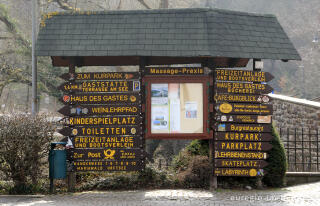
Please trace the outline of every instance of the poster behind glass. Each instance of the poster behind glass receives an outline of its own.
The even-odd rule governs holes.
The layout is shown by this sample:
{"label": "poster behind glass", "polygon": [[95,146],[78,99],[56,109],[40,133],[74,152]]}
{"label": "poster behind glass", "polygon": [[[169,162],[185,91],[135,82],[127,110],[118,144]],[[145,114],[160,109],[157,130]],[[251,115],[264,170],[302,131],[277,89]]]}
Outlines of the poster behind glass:
{"label": "poster behind glass", "polygon": [[164,83],[160,84],[151,84],[151,133],[203,133],[203,85],[200,83],[169,83]]}

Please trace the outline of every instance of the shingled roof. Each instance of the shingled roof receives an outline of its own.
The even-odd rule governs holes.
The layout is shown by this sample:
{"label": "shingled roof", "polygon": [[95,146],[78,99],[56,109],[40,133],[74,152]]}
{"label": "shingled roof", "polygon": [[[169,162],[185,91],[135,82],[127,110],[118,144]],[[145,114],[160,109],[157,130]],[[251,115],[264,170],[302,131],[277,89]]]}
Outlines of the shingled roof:
{"label": "shingled roof", "polygon": [[173,57],[219,57],[294,60],[301,60],[298,53],[274,15],[262,15],[216,9],[200,8],[195,9],[172,9],[98,12],[62,13],[53,16],[44,21],[45,26],[40,28],[37,42],[36,55],[41,56],[150,56]]}

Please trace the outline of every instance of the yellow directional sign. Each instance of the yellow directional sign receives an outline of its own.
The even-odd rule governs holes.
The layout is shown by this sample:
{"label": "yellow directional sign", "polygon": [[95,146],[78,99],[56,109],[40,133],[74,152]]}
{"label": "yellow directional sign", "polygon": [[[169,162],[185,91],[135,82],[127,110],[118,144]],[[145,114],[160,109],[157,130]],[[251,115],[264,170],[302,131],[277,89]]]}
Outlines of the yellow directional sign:
{"label": "yellow directional sign", "polygon": [[245,168],[215,168],[214,174],[217,176],[244,176],[251,177],[262,176],[267,173],[262,169],[258,169],[252,168],[253,169]]}
{"label": "yellow directional sign", "polygon": [[266,72],[259,71],[241,70],[220,69],[219,69],[216,69],[215,72],[215,76],[216,80],[225,81],[229,81],[248,82],[267,82],[273,79],[274,78],[270,73]]}

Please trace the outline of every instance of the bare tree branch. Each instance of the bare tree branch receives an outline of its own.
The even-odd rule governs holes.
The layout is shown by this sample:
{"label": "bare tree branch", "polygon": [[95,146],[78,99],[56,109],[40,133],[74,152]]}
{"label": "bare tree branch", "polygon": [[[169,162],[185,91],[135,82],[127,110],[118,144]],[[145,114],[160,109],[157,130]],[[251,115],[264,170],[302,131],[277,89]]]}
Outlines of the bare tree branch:
{"label": "bare tree branch", "polygon": [[120,10],[122,4],[122,0],[119,0],[119,4],[118,5],[117,10]]}
{"label": "bare tree branch", "polygon": [[56,2],[59,6],[61,9],[70,11],[75,10],[77,9],[73,7],[65,1],[61,0],[53,0],[53,2]]}
{"label": "bare tree branch", "polygon": [[137,0],[138,2],[142,4],[145,8],[150,9],[152,8],[143,0]]}

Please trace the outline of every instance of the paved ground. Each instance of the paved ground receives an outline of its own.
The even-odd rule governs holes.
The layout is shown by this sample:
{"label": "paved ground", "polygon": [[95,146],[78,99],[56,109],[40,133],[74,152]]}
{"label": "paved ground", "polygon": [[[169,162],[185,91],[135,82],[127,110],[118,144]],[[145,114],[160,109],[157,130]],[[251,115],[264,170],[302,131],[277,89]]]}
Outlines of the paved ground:
{"label": "paved ground", "polygon": [[139,191],[105,192],[89,192],[70,194],[56,195],[40,196],[36,197],[28,196],[0,196],[0,206],[43,206],[47,205],[68,206],[84,206],[91,205],[96,206],[100,205],[125,206],[182,206],[230,206],[238,205],[242,206],[247,205],[279,206],[277,205],[286,206],[293,205],[300,206],[311,205],[316,206],[320,206],[320,181],[319,183],[315,183],[274,190],[249,190],[247,191],[221,190],[214,192],[210,192],[202,190],[161,190]]}

